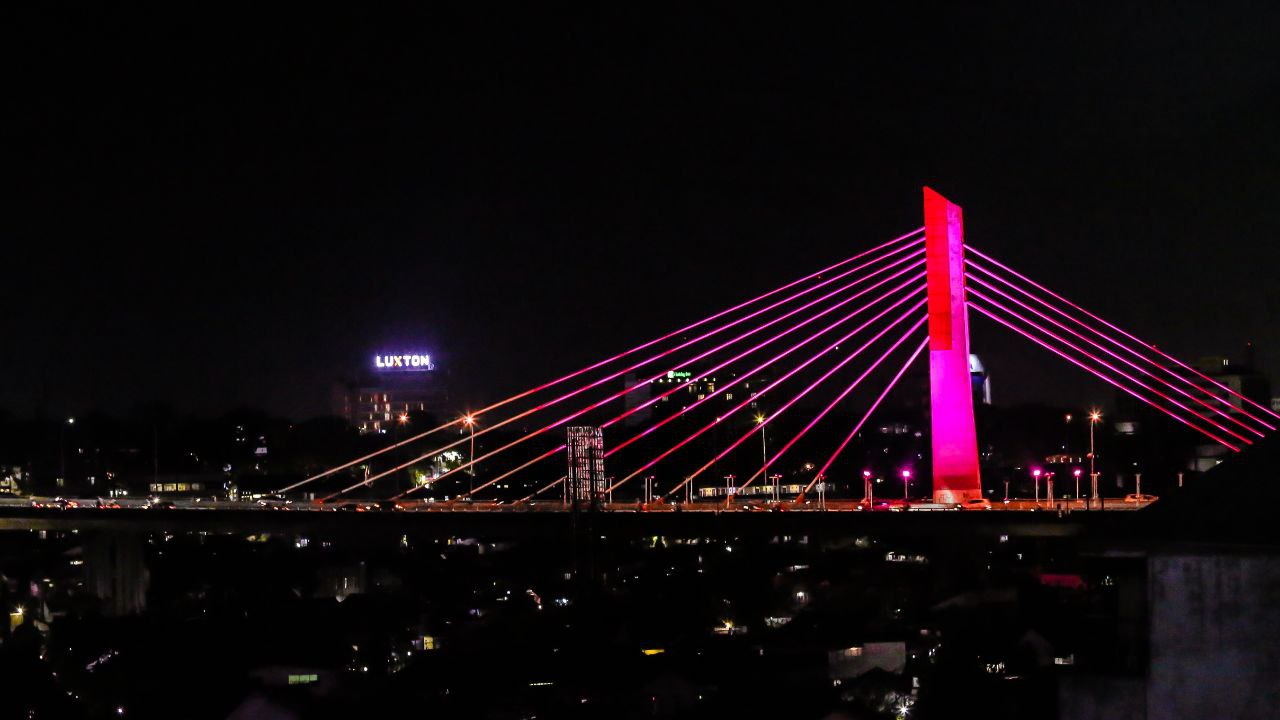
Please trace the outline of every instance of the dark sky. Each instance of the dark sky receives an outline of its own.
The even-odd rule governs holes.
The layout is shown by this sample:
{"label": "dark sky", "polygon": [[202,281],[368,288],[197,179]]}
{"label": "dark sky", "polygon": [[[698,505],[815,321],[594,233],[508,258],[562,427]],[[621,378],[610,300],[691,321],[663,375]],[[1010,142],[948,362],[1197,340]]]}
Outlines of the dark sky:
{"label": "dark sky", "polygon": [[[0,409],[15,413],[113,411],[160,399],[186,411],[215,412],[246,403],[297,417],[328,410],[330,383],[383,347],[422,347],[434,352],[464,393],[495,397],[672,328],[920,224],[920,185],[931,184],[965,208],[967,239],[1122,324],[1190,359],[1256,342],[1267,372],[1280,377],[1280,243],[1280,51],[1280,6],[1259,4],[1105,4],[1086,10],[902,10],[899,15],[789,16],[632,6],[577,12],[425,9],[409,15],[356,7],[339,16],[258,5],[166,6],[142,14],[101,7],[5,18],[6,171],[12,204],[5,214],[0,316]],[[1077,372],[982,322],[973,339],[1007,400],[1064,393]]]}

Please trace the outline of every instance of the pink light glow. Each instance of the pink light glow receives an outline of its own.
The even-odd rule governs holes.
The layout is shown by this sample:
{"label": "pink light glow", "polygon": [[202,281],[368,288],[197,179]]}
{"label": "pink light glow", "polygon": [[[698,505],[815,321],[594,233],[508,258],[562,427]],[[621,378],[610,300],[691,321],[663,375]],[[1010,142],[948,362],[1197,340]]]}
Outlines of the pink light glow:
{"label": "pink light glow", "polygon": [[[910,366],[923,351],[930,342],[930,338],[926,337],[902,366],[877,398],[871,404],[866,412],[858,421],[850,432],[824,464],[817,472],[801,494],[802,495],[808,492],[820,478],[824,478],[827,471],[860,430],[880,404],[891,391],[906,372]],[[864,477],[869,477],[870,473],[864,470]]]}
{"label": "pink light glow", "polygon": [[1166,414],[1213,439],[1226,447],[1238,452],[1239,448],[1196,425],[1131,389],[1123,385],[1106,375],[1086,365],[1080,361],[1064,352],[1052,346],[1025,330],[1003,319],[976,303],[969,301],[970,306],[994,321],[1016,332],[1074,364],[1090,372],[1107,382]]}
{"label": "pink light glow", "polygon": [[[1059,328],[1088,343],[1092,346],[1195,402],[1260,437],[1264,437],[1263,433],[1226,412],[1190,394],[1177,385],[1172,384],[1102,345],[997,288],[982,278],[966,272],[966,277],[979,283],[984,288],[1001,296]],[[988,275],[1030,297],[1036,297],[1027,291],[1017,287],[978,265],[970,262],[970,266]]]}
{"label": "pink light glow", "polygon": [[[762,430],[764,426],[778,417],[793,404],[801,399],[833,374],[855,358],[872,343],[879,339],[878,335],[831,368],[818,379],[805,388],[763,421],[755,425],[712,459],[706,463],[667,493],[669,495],[693,480],[749,438],[758,430]],[[927,321],[927,317],[919,320],[878,359],[872,365],[878,364]]]}
{"label": "pink light glow", "polygon": [[[967,245],[967,249],[978,256],[1078,311],[1169,361],[1237,397],[1273,417],[1280,419],[1279,414],[1240,394],[1160,350],[1155,346],[1140,339],[1045,287],[989,256]],[[1216,400],[1220,398],[1152,360],[1104,335],[1111,342],[1120,346],[1129,352],[1160,368],[1173,377],[1187,383]],[[1246,412],[1241,407],[1241,412],[1263,424],[1269,429],[1275,430],[1275,427]],[[1058,312],[1078,323],[1084,325],[1081,321],[1054,308]]]}
{"label": "pink light glow", "polygon": [[1252,444],[1252,441],[1225,427],[1193,410],[1167,395],[1115,367],[1096,356],[1085,351],[1015,312],[976,289],[971,288],[970,293],[984,300],[1008,315],[1034,328],[1044,335],[1051,338],[1118,375],[1143,388],[1201,420],[1247,444]]}

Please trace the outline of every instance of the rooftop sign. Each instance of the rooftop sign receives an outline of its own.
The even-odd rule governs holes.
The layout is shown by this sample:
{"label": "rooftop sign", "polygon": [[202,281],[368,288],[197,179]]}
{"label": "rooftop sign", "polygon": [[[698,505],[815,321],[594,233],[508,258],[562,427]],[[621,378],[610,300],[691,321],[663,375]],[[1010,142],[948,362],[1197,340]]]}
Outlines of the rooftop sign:
{"label": "rooftop sign", "polygon": [[404,371],[426,371],[435,370],[430,355],[424,354],[406,353],[404,354],[383,354],[375,355],[375,369],[379,371],[393,372]]}

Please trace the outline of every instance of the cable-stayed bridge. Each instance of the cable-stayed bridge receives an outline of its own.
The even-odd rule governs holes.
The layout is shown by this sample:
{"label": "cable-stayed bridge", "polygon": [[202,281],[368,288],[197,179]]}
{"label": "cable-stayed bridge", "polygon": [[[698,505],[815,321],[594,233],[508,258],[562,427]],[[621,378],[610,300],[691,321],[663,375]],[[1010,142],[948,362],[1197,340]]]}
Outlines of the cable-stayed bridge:
{"label": "cable-stayed bridge", "polygon": [[[850,510],[885,508],[888,498],[878,498],[865,460],[850,449],[916,365],[927,363],[930,459],[925,472],[902,469],[904,496],[915,482],[919,509],[957,508],[1022,510],[1139,508],[1144,503],[1103,502],[1093,470],[1088,489],[1064,500],[1048,486],[1044,499],[1022,500],[992,503],[983,490],[974,415],[969,336],[970,310],[1237,454],[1275,431],[1280,415],[964,241],[962,209],[930,189],[924,188],[923,226],[616,354],[277,489],[293,509],[325,510],[391,508],[424,511],[615,510],[720,512],[727,509]],[[859,479],[863,490],[835,496],[828,487],[856,487]],[[797,447],[813,461],[796,463]],[[765,433],[786,426],[771,439]]]}

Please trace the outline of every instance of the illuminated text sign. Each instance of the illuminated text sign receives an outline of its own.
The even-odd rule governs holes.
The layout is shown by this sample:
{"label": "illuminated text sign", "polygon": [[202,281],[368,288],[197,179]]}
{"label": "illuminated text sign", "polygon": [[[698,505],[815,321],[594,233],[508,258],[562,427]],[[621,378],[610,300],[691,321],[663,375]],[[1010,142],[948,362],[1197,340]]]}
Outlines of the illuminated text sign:
{"label": "illuminated text sign", "polygon": [[433,370],[434,366],[429,355],[425,354],[380,354],[375,356],[375,368],[380,371],[426,371]]}

